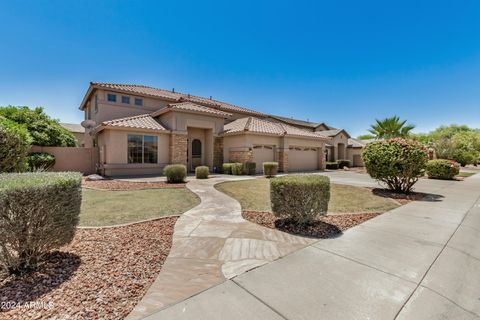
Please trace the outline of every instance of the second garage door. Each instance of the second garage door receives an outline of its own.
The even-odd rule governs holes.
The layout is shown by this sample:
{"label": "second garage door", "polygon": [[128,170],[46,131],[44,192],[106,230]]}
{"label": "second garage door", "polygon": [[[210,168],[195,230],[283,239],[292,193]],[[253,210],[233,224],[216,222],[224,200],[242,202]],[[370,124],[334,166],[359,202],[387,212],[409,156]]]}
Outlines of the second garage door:
{"label": "second garage door", "polygon": [[263,171],[263,162],[270,162],[274,161],[274,146],[256,145],[253,148],[253,160],[256,164],[256,172],[259,173]]}
{"label": "second garage door", "polygon": [[307,171],[318,170],[318,148],[300,147],[290,147],[289,152],[288,159],[288,163],[289,171]]}

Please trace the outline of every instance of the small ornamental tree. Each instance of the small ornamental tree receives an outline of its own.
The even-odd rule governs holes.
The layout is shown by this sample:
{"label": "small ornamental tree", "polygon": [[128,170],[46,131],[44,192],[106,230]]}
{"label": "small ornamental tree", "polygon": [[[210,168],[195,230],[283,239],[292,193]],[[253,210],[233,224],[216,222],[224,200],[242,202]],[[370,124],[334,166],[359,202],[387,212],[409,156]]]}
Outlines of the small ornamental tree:
{"label": "small ornamental tree", "polygon": [[362,154],[362,158],[366,168],[371,177],[386,184],[389,189],[399,192],[408,193],[411,191],[413,186],[424,173],[425,167],[428,160],[428,149],[418,142],[401,138],[394,138],[392,139],[372,142],[367,144]]}

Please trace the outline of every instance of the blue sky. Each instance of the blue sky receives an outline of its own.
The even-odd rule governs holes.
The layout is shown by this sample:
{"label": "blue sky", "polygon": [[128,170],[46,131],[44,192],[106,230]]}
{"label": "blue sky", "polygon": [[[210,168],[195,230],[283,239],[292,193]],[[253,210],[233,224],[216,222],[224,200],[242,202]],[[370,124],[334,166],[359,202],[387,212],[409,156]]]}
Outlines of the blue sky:
{"label": "blue sky", "polygon": [[256,109],[268,113],[326,122],[334,126],[346,128],[355,136],[364,132],[374,120],[396,114],[417,125],[417,131],[426,131],[443,124],[457,123],[480,127],[480,1],[163,1],[98,1],[3,1],[0,7],[0,105],[44,106],[49,114],[65,122],[80,122],[83,116],[78,107],[90,81],[124,83],[136,83],[207,96]]}

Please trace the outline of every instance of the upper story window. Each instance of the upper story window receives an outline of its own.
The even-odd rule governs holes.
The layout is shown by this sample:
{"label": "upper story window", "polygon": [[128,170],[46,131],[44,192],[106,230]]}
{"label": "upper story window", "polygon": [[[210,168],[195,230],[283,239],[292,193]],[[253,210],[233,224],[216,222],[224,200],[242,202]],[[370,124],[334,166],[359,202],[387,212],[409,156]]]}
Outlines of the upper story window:
{"label": "upper story window", "polygon": [[94,97],[94,110],[96,114],[98,111],[98,97],[96,94]]}
{"label": "upper story window", "polygon": [[157,163],[158,159],[158,152],[157,154],[158,146],[158,136],[140,135],[128,135],[128,163]]}
{"label": "upper story window", "polygon": [[143,106],[143,99],[139,98],[135,98],[135,105],[139,106]]}
{"label": "upper story window", "polygon": [[115,102],[117,101],[116,96],[115,94],[109,94],[111,93],[107,94],[107,101],[111,102]]}
{"label": "upper story window", "polygon": [[121,98],[121,102],[124,104],[130,104],[130,97],[126,96],[122,96]]}

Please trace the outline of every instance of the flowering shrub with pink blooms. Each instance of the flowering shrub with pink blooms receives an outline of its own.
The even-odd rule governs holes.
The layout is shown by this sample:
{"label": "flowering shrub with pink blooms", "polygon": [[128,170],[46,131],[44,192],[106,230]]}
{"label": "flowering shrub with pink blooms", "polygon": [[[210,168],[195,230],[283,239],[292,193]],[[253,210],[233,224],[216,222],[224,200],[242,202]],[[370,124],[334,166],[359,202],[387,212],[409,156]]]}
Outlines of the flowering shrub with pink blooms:
{"label": "flowering shrub with pink blooms", "polygon": [[389,189],[399,192],[408,193],[412,190],[413,185],[417,182],[419,177],[423,176],[428,158],[428,149],[423,145],[418,142],[412,140],[400,138],[394,138],[385,140],[372,142],[367,144],[362,154],[362,158],[366,168],[371,177],[386,184]]}
{"label": "flowering shrub with pink blooms", "polygon": [[459,174],[460,168],[460,164],[452,160],[439,159],[437,160],[431,160],[427,162],[426,167],[426,172],[428,177],[433,179],[452,180],[455,176]]}

